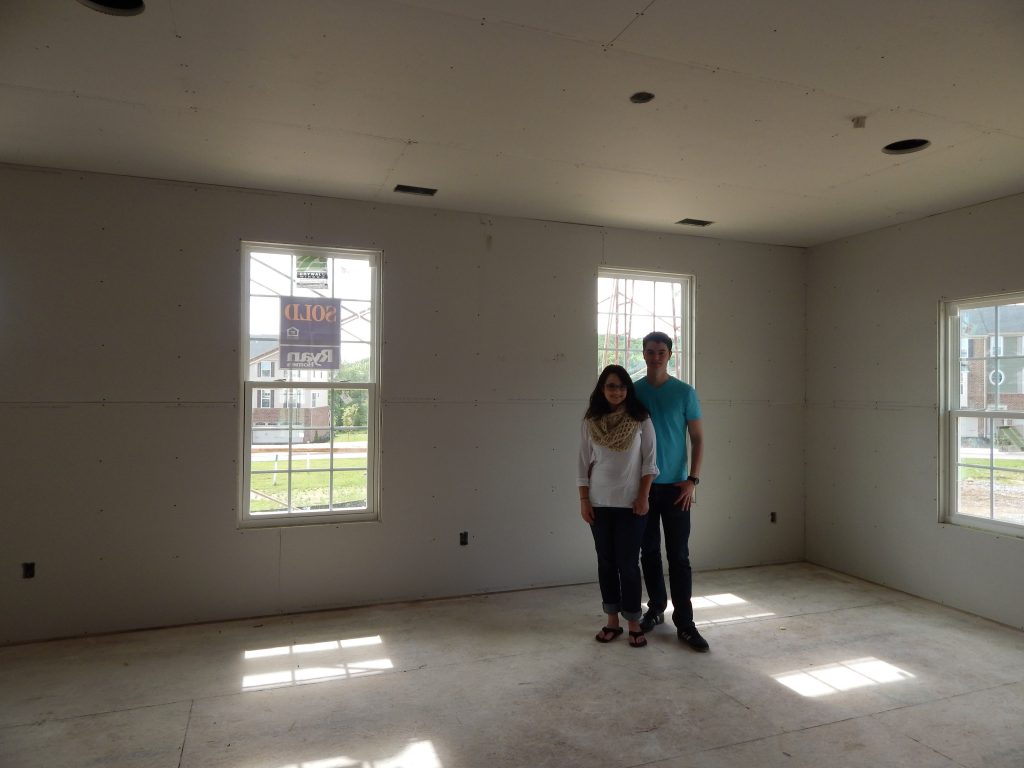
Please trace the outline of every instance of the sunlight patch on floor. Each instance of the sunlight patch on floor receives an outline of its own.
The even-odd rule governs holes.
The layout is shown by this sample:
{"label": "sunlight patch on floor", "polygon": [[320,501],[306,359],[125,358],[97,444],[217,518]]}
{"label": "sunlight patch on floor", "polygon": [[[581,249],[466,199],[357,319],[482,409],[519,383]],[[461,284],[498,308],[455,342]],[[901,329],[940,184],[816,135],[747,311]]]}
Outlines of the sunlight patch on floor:
{"label": "sunlight patch on floor", "polygon": [[278,768],[443,768],[432,743],[428,740],[412,742],[400,752],[392,756],[376,759],[364,760],[343,756],[285,764]]}
{"label": "sunlight patch on floor", "polygon": [[[722,593],[710,595],[692,597],[691,604],[695,613],[694,624],[699,627],[737,622],[747,620],[764,618],[776,615],[772,612],[766,612],[738,613],[733,610],[726,612],[718,611],[716,615],[698,619],[696,615],[697,610],[708,611],[718,609],[751,604],[745,599],[732,593]],[[670,608],[666,610],[666,616],[670,615]]]}
{"label": "sunlight patch on floor", "polygon": [[914,677],[914,675],[891,664],[873,657],[865,657],[802,670],[773,675],[774,679],[785,686],[805,697],[817,697],[874,685],[894,682]]}
{"label": "sunlight patch on floor", "polygon": [[[347,658],[350,650],[382,645],[381,636],[362,637],[303,643],[244,651],[244,660],[260,665],[277,667],[265,670],[255,670],[243,676],[242,685],[243,690],[277,687],[367,676],[393,669],[393,664],[389,658],[359,659]],[[307,664],[306,657],[316,653],[316,664]]]}

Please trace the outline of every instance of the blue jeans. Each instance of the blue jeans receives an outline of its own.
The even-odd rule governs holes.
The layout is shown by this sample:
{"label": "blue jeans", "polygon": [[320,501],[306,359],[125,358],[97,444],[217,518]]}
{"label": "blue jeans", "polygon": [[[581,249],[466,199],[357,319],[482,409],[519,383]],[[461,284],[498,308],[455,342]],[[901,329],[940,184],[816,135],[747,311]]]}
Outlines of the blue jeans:
{"label": "blue jeans", "polygon": [[647,606],[652,612],[663,613],[668,603],[661,554],[661,529],[663,525],[665,536],[665,549],[668,563],[669,583],[674,610],[671,619],[677,628],[688,628],[693,626],[692,591],[692,574],[688,546],[691,524],[690,512],[673,503],[680,493],[680,488],[673,484],[653,484],[650,492],[648,522],[642,543],[641,563],[649,600]]}
{"label": "blue jeans", "polygon": [[631,508],[607,507],[594,507],[594,522],[591,526],[598,560],[598,576],[602,599],[602,609],[607,615],[620,613],[628,621],[637,621],[641,616],[641,573],[638,561],[641,543],[647,520],[646,516],[636,516]]}

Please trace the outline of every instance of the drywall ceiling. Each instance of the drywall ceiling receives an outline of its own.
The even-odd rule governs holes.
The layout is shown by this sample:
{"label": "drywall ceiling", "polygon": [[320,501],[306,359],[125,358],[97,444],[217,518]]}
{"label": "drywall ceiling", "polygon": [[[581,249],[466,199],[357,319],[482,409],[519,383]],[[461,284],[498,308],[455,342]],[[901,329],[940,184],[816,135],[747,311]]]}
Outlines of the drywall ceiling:
{"label": "drywall ceiling", "polygon": [[[0,162],[153,177],[771,243],[807,246],[1024,191],[1024,4],[1018,0],[763,0],[364,0],[146,0],[146,12],[129,18],[100,14],[73,0],[4,0],[0,5]],[[932,146],[914,155],[884,155],[883,145],[908,138],[928,138]],[[396,183],[437,188],[433,198],[416,198],[394,192]],[[686,217],[714,221],[702,230],[674,224]],[[651,103],[634,105],[628,97],[639,90],[656,94]]]}

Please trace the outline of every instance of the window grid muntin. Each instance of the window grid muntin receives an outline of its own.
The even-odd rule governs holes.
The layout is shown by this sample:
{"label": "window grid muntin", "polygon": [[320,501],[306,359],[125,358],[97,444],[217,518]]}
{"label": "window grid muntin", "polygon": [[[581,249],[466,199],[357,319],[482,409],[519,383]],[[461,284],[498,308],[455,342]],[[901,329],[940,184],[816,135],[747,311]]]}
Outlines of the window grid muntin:
{"label": "window grid muntin", "polygon": [[[275,375],[288,374],[271,382],[251,378],[246,350],[248,338],[243,339],[242,364],[244,414],[243,423],[243,468],[239,483],[240,506],[239,510],[240,524],[249,527],[379,519],[377,478],[379,461],[378,450],[380,415],[377,395],[379,362],[379,282],[381,255],[379,251],[275,245],[243,242],[243,333],[251,333],[250,311],[253,299],[279,300],[280,295],[333,298],[341,298],[344,312],[346,301],[359,304],[361,311],[353,315],[369,321],[369,339],[357,341],[342,341],[341,346],[364,346],[368,355],[366,381],[332,380],[327,379],[303,380],[294,376],[310,375],[318,372],[276,368]],[[309,472],[328,472],[328,505],[334,505],[335,475],[340,472],[358,471],[366,473],[365,506],[351,509],[303,510],[294,508],[290,473],[286,511],[262,513],[250,511],[253,424],[252,415],[253,387],[261,389],[312,389],[328,392],[325,406],[329,409],[328,469]],[[343,468],[334,466],[337,431],[329,391],[362,390],[367,391],[366,416],[367,447],[364,467]],[[329,289],[316,290],[296,287],[293,277],[296,257],[305,254],[324,255],[349,267],[354,263],[365,262],[369,281],[367,290],[358,289],[352,297],[328,295],[338,291],[340,269],[333,262],[329,271]],[[265,253],[289,259],[288,274],[274,268],[277,275],[287,280],[287,294],[272,293],[272,289],[250,293],[252,282],[250,274],[253,253]],[[263,430],[288,432],[289,468],[292,464],[295,429],[310,427],[290,419],[288,424],[266,425]],[[265,333],[255,333],[252,338],[266,337]]]}
{"label": "window grid muntin", "polygon": [[[1020,408],[1009,409],[1003,401],[1004,394],[1024,394],[1005,390],[1003,384],[1011,384],[1007,375],[1001,383],[992,385],[995,391],[992,407],[966,407],[961,404],[961,387],[963,364],[969,361],[984,361],[986,365],[984,379],[988,378],[988,363],[994,361],[998,371],[998,361],[1019,359],[1024,356],[1017,354],[1006,355],[1006,343],[1011,337],[1017,350],[1024,351],[1023,329],[1004,329],[1001,308],[1024,304],[1024,292],[946,302],[944,306],[946,321],[943,326],[946,335],[944,368],[946,384],[943,403],[946,413],[944,436],[948,470],[944,508],[946,521],[1008,533],[1018,536],[1024,535],[1024,507],[1020,523],[996,518],[998,493],[997,478],[1000,473],[1024,476],[1024,468],[1005,467],[997,465],[998,429],[1002,427],[995,422],[1024,421],[1024,402]],[[960,474],[962,469],[984,470],[988,476],[988,518],[960,512],[962,489]],[[963,419],[977,419],[985,421],[984,433],[989,441],[986,463],[971,464],[964,461],[961,428]],[[984,336],[975,334],[966,338],[968,351],[973,347],[974,354],[963,355],[964,339],[961,335],[961,313],[967,310],[992,308],[992,333]],[[986,406],[989,399],[988,388],[983,382]],[[970,400],[969,388],[965,399]]]}
{"label": "window grid muntin", "polygon": [[[299,423],[269,427],[267,431],[278,431],[287,435],[284,469],[257,470],[251,468],[252,452],[251,442],[246,446],[245,477],[250,478],[254,475],[284,474],[288,481],[285,512],[278,510],[252,511],[246,503],[246,512],[252,520],[281,520],[296,521],[300,518],[325,517],[352,519],[367,519],[366,514],[372,511],[372,457],[373,433],[367,424],[367,449],[364,466],[352,467],[337,467],[334,462],[337,457],[335,434],[337,428],[331,411],[328,430],[332,438],[325,444],[328,464],[327,468],[292,468],[296,463],[307,457],[296,457],[295,445],[306,445],[306,443],[295,443],[293,439],[295,432],[310,429],[306,425]],[[293,507],[293,474],[311,474],[327,473],[329,477],[328,487],[328,508],[324,510],[309,510]],[[345,507],[334,508],[334,474],[346,472],[365,472],[367,476],[366,493],[366,507],[352,507],[348,513]],[[370,400],[367,405],[369,422],[374,411],[373,388],[369,385],[362,386],[343,384],[332,389],[359,389],[367,391]],[[307,383],[301,387],[285,383],[276,385],[274,389],[321,389],[318,383]],[[250,393],[256,382],[246,382],[246,388]],[[251,440],[252,426],[247,429],[247,437]]]}
{"label": "window grid muntin", "polygon": [[[311,298],[333,298],[341,301],[341,309],[347,321],[369,321],[370,339],[364,339],[353,335],[342,322],[340,347],[366,345],[370,354],[370,377],[373,381],[377,355],[374,330],[377,326],[376,304],[379,252],[297,246],[293,247],[247,243],[243,249],[249,256],[245,258],[247,291],[246,302],[247,312],[251,310],[250,302],[254,299],[278,300],[283,295]],[[335,295],[338,287],[334,268],[330,272],[330,289],[311,289],[297,286],[293,276],[296,257],[306,254],[324,255],[331,259],[347,262],[369,262],[370,299],[364,295],[350,294]],[[262,263],[286,280],[288,293],[277,293],[269,286],[261,284],[263,291],[252,291],[248,268],[254,253],[290,257],[291,268],[288,274]],[[298,383],[304,381],[301,377],[306,371],[293,369],[281,369],[278,363],[275,373],[283,378],[275,379]],[[359,305],[362,311],[353,313],[351,305]],[[266,334],[254,334],[257,338]],[[346,332],[350,338],[345,338]]]}
{"label": "window grid muntin", "polygon": [[[663,325],[673,329],[667,333],[673,337],[673,354],[670,366],[671,374],[694,386],[694,342],[695,338],[694,317],[695,280],[692,275],[602,267],[598,269],[597,300],[598,371],[624,353],[624,365],[630,373],[642,376],[642,353],[630,349],[629,341],[639,341],[652,330],[666,330]],[[632,281],[628,291],[623,291],[623,301],[636,301],[636,282],[651,284],[651,308],[641,317],[650,319],[649,327],[645,326],[641,332],[633,333],[633,327],[622,327],[627,315],[623,312],[615,312],[612,296],[602,300],[602,280],[617,280]],[[602,346],[600,342],[603,333],[606,342],[613,337],[616,341],[628,333],[623,346]],[[669,300],[669,313],[665,314],[663,301],[659,302],[659,294]],[[632,356],[637,358],[632,367],[629,362]],[[664,296],[666,288],[670,296]],[[631,318],[635,324],[636,315]]]}

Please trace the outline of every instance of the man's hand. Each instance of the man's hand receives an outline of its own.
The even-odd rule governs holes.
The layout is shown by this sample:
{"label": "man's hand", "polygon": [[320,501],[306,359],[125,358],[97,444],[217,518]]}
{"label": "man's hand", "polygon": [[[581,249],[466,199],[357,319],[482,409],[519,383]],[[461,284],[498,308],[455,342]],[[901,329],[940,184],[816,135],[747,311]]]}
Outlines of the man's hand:
{"label": "man's hand", "polygon": [[647,495],[640,495],[632,503],[633,513],[637,516],[644,516],[648,514],[649,508],[649,501]]}
{"label": "man's hand", "polygon": [[680,488],[680,494],[673,504],[678,505],[684,510],[689,510],[693,502],[693,498],[695,490],[695,484],[687,479],[686,481],[674,484]]}
{"label": "man's hand", "polygon": [[590,499],[580,499],[581,509],[581,515],[585,522],[592,525],[594,522],[594,514]]}

